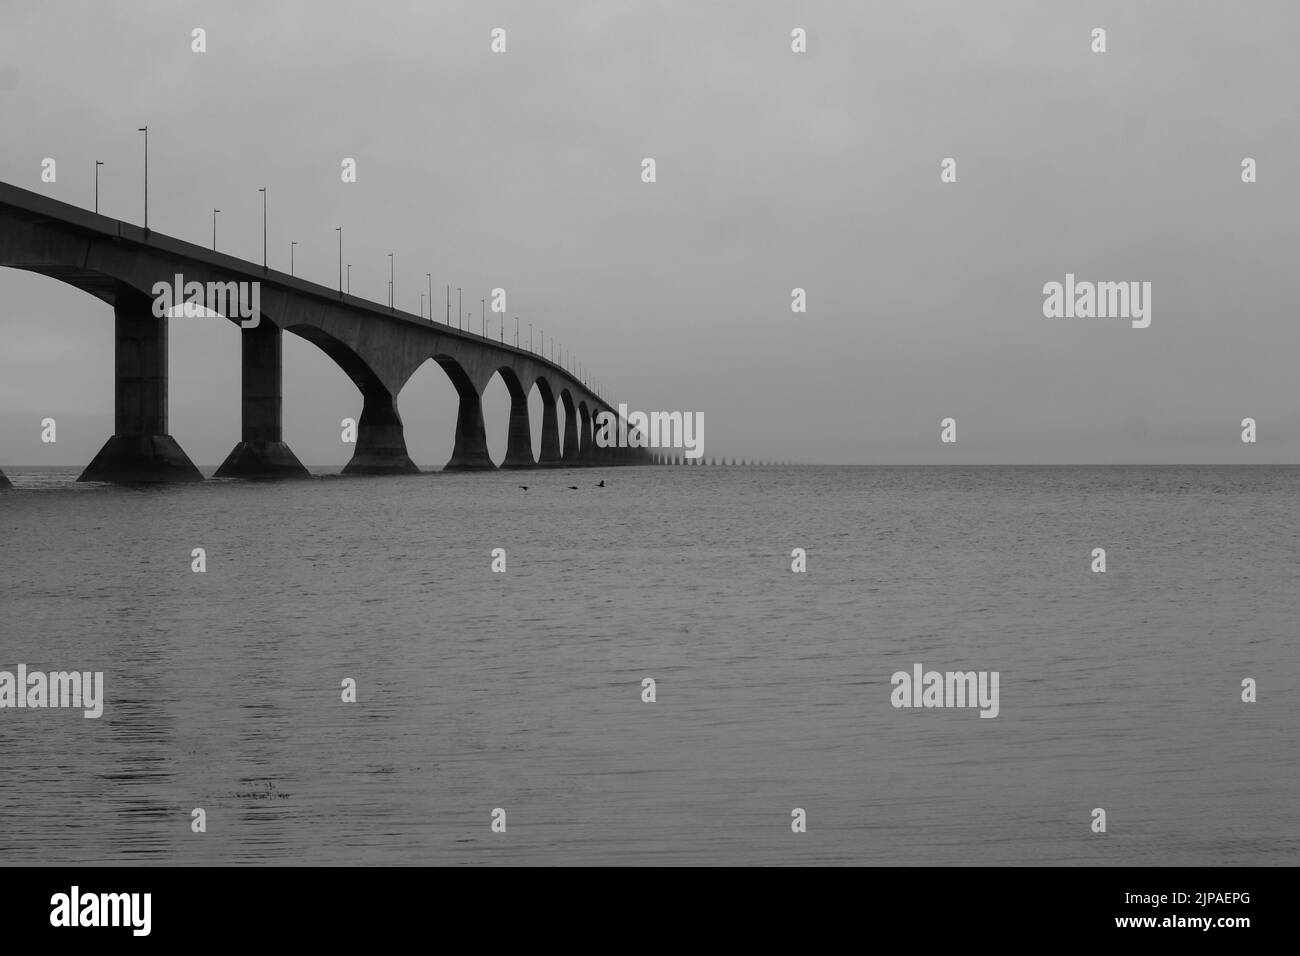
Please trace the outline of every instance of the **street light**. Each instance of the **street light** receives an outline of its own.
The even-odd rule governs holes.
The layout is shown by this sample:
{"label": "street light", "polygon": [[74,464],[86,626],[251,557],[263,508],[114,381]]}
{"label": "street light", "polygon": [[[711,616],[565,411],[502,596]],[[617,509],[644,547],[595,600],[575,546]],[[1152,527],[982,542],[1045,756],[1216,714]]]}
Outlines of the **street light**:
{"label": "street light", "polygon": [[462,291],[461,287],[457,287],[458,295],[458,330],[460,330],[463,313],[462,304]]}
{"label": "street light", "polygon": [[216,235],[217,215],[221,210],[214,208],[213,211],[213,250],[216,251]]}
{"label": "street light", "polygon": [[519,319],[516,315],[516,348],[520,347],[519,346]]}
{"label": "street light", "polygon": [[294,248],[298,243],[295,241],[291,241],[291,278],[294,274]]}
{"label": "street light", "polygon": [[343,293],[343,268],[342,245],[342,225],[335,227],[338,234],[339,268],[339,289],[341,296]]}
{"label": "street light", "polygon": [[533,325],[530,321],[530,352],[534,352],[533,343]]}
{"label": "street light", "polygon": [[425,297],[425,293],[420,293],[420,317],[424,317],[423,314],[424,305]]}
{"label": "street light", "polygon": [[428,278],[428,300],[430,312],[429,317],[432,325],[433,322],[432,315],[432,288],[431,273],[426,273],[426,277]]}
{"label": "street light", "polygon": [[95,189],[94,210],[96,214],[98,213],[99,193],[99,167],[105,164],[101,161],[95,161]]}
{"label": "street light", "polygon": [[390,259],[390,281],[389,285],[390,297],[390,311],[395,311],[395,260],[394,253],[389,253],[388,256]]}
{"label": "street light", "polygon": [[485,305],[485,300],[481,298],[481,336],[485,338],[486,334]]}
{"label": "street light", "polygon": [[450,326],[450,287],[448,283],[446,286],[446,324]]}
{"label": "street light", "polygon": [[264,236],[264,272],[266,272],[268,263],[267,256],[267,191],[266,187],[260,187],[258,191],[262,193],[263,197],[263,214]]}
{"label": "street light", "polygon": [[147,233],[148,229],[148,126],[137,129],[145,134],[144,143],[144,228]]}
{"label": "street light", "polygon": [[350,270],[353,265],[349,263],[347,266],[347,270],[346,274],[347,278],[347,292],[350,296]]}

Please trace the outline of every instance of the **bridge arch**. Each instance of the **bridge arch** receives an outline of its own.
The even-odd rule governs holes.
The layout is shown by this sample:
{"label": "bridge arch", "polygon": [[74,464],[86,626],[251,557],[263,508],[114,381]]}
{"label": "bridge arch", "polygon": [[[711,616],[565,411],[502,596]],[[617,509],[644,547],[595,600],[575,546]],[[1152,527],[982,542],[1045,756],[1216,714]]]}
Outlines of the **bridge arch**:
{"label": "bridge arch", "polygon": [[482,470],[495,468],[488,451],[480,388],[456,356],[440,352],[432,357],[443,369],[457,392],[458,402],[454,447],[451,458],[443,470]]}
{"label": "bridge arch", "polygon": [[578,460],[585,464],[590,464],[594,459],[593,432],[593,417],[591,409],[585,399],[579,401],[577,406],[579,421],[579,440],[580,444]]}
{"label": "bridge arch", "polygon": [[535,464],[532,448],[531,426],[528,402],[528,392],[515,369],[510,364],[502,364],[495,369],[508,391],[510,403],[506,454],[499,467],[506,469],[533,468]]}
{"label": "bridge arch", "polygon": [[[387,391],[382,382],[368,363],[348,345],[316,325],[297,323],[283,327],[284,331],[288,331],[310,342],[323,352],[343,370],[363,394],[377,389]],[[272,318],[270,324],[275,324]]]}
{"label": "bridge arch", "polygon": [[557,410],[558,395],[546,375],[538,375],[533,383],[542,401],[542,418],[541,439],[537,463],[540,467],[554,467],[562,464],[562,451]]}
{"label": "bridge arch", "polygon": [[[407,453],[403,425],[395,398],[367,361],[346,343],[317,325],[294,322],[284,329],[312,343],[331,359],[352,381],[361,393],[363,404],[361,416],[357,423],[355,447],[352,457],[343,469],[343,474],[382,474],[419,472]],[[270,328],[264,335],[267,339],[276,336],[274,318],[255,328],[243,330],[246,383],[251,350],[256,348],[263,324]],[[268,347],[276,353],[267,359],[266,366],[281,367],[281,344]],[[246,412],[249,398],[245,387]]]}
{"label": "bridge arch", "polygon": [[564,411],[562,458],[565,463],[571,465],[577,463],[580,450],[578,428],[578,417],[576,404],[569,388],[565,387],[560,390],[560,398]]}
{"label": "bridge arch", "polygon": [[[5,265],[3,274],[8,313],[4,331],[11,343],[0,347],[0,424],[6,425],[0,437],[0,450],[16,464],[44,466],[66,462],[70,453],[85,463],[101,448],[104,436],[114,426],[113,370],[103,358],[113,356],[113,312],[111,300],[41,270]],[[58,427],[57,444],[44,444],[25,418],[21,423],[9,415],[17,412],[20,404],[6,401],[11,396],[24,398],[26,407],[50,410]],[[34,355],[20,344],[38,333],[45,339],[39,354]],[[78,408],[79,427],[70,429],[58,410]],[[15,307],[30,302],[30,308]],[[57,315],[59,321],[45,321]],[[11,347],[16,337],[19,347]],[[0,488],[7,483],[0,477]]]}

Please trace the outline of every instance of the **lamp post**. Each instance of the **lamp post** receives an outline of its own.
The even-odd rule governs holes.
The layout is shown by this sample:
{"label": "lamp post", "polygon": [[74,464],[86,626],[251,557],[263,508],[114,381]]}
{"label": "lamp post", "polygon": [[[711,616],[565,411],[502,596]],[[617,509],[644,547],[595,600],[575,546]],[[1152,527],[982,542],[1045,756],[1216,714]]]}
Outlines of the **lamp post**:
{"label": "lamp post", "polygon": [[137,129],[145,134],[144,139],[144,228],[147,233],[149,228],[148,223],[148,126]]}
{"label": "lamp post", "polygon": [[294,276],[294,249],[298,243],[295,241],[291,241],[291,277]]}
{"label": "lamp post", "polygon": [[485,302],[486,301],[482,298],[480,299],[481,307],[481,336],[486,338]]}
{"label": "lamp post", "polygon": [[518,348],[519,346],[519,319],[516,315],[516,340],[515,347]]}
{"label": "lamp post", "polygon": [[344,290],[343,285],[343,267],[342,244],[342,225],[335,227],[338,234],[339,270],[339,289],[341,296]]}
{"label": "lamp post", "polygon": [[390,311],[395,311],[395,258],[394,253],[389,252],[388,256],[390,259],[390,281],[389,285],[390,297]]}
{"label": "lamp post", "polygon": [[99,167],[105,164],[101,161],[95,161],[95,186],[94,209],[95,213],[98,214],[99,192]]}
{"label": "lamp post", "polygon": [[432,288],[431,273],[425,273],[428,280],[428,300],[430,313],[429,316],[431,324],[433,323],[432,314]]}
{"label": "lamp post", "polygon": [[264,272],[266,272],[268,263],[267,256],[267,191],[266,187],[260,187],[258,191],[263,194],[263,232]]}
{"label": "lamp post", "polygon": [[425,297],[425,293],[420,293],[420,317],[423,318],[423,313]]}
{"label": "lamp post", "polygon": [[347,292],[350,296],[350,272],[352,264],[348,263],[346,268],[347,270],[346,274],[347,280]]}
{"label": "lamp post", "polygon": [[460,330],[463,316],[462,299],[462,291],[461,287],[457,287],[458,297],[458,330]]}
{"label": "lamp post", "polygon": [[216,228],[217,224],[217,215],[221,210],[214,208],[213,211],[213,251],[216,251],[216,238],[217,232]]}

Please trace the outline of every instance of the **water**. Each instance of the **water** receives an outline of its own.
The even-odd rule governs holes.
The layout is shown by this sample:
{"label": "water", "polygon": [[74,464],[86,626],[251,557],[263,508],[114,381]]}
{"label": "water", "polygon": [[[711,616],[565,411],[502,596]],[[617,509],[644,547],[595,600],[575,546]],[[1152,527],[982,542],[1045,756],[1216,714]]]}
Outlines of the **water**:
{"label": "water", "polygon": [[[1296,468],[1014,468],[649,468],[318,480],[282,485],[223,482],[142,490],[72,484],[74,475],[6,469],[20,490],[0,498],[0,668],[103,670],[107,702],[99,721],[70,710],[0,710],[0,864],[62,863],[559,864],[1290,864],[1300,862],[1298,716]],[[975,710],[892,708],[890,675],[918,661],[928,669],[1000,671],[1000,716],[981,720]],[[1259,680],[1259,703],[1240,702],[1242,677]],[[792,548],[807,548],[808,574],[790,573]],[[1108,833],[1090,833],[1092,808],[1106,808]],[[1107,549],[1107,573],[1089,572],[1093,547]],[[507,549],[507,573],[490,573],[492,548]],[[807,810],[808,833],[790,832],[794,807]],[[358,703],[341,702],[341,680],[356,679]],[[207,573],[191,573],[192,548],[206,549]],[[642,678],[657,680],[657,702],[641,702]],[[491,812],[507,810],[507,833],[490,832]],[[206,810],[207,833],[190,832],[193,808]]]}

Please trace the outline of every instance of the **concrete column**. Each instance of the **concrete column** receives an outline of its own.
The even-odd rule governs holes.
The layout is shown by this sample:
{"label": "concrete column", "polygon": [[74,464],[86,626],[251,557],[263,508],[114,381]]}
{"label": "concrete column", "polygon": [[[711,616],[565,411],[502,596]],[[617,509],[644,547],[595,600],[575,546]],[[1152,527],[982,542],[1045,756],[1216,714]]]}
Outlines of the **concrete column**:
{"label": "concrete column", "polygon": [[561,453],[556,406],[556,400],[553,396],[548,401],[547,396],[543,392],[543,426],[540,452],[538,464],[544,467],[556,467],[562,465]]}
{"label": "concrete column", "polygon": [[[592,415],[592,436],[590,464],[603,467],[615,464],[615,455],[618,449],[614,447],[600,445],[595,438],[601,430],[597,425],[596,417],[605,411],[598,408]],[[610,437],[616,441],[617,433],[616,429]]]}
{"label": "concrete column", "polygon": [[168,318],[153,316],[151,298],[133,291],[119,294],[115,306],[115,420],[114,433],[78,480],[126,483],[145,483],[202,481],[202,475],[168,432]]}
{"label": "concrete column", "polygon": [[535,464],[532,451],[531,434],[527,394],[521,390],[518,394],[511,393],[511,407],[508,432],[508,444],[506,456],[500,467],[506,469],[532,468]]}
{"label": "concrete column", "polygon": [[480,395],[471,388],[459,394],[459,404],[454,448],[452,458],[444,467],[445,471],[464,470],[483,470],[496,468],[489,455]]}
{"label": "concrete column", "polygon": [[564,428],[562,458],[565,465],[573,465],[577,463],[579,453],[578,420],[576,404],[571,410],[566,407],[566,419]]}
{"label": "concrete column", "polygon": [[414,474],[420,471],[409,457],[404,438],[404,429],[392,395],[376,383],[365,389],[363,411],[359,422],[356,446],[353,457],[342,471],[346,475]]}
{"label": "concrete column", "polygon": [[5,474],[0,469],[0,491],[12,489],[12,484]]}
{"label": "concrete column", "polygon": [[308,477],[308,472],[282,439],[282,330],[266,321],[255,327],[240,330],[242,357],[242,438],[216,473],[216,477],[236,477],[256,479]]}
{"label": "concrete column", "polygon": [[581,439],[581,446],[578,460],[580,464],[591,465],[594,459],[593,428],[590,410],[583,406],[579,408],[580,417]]}

